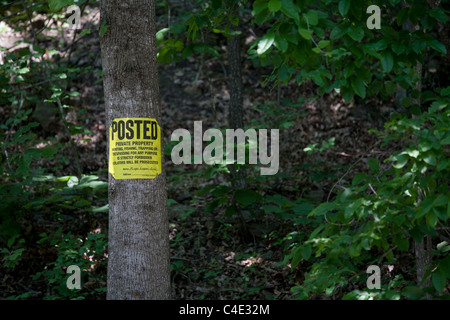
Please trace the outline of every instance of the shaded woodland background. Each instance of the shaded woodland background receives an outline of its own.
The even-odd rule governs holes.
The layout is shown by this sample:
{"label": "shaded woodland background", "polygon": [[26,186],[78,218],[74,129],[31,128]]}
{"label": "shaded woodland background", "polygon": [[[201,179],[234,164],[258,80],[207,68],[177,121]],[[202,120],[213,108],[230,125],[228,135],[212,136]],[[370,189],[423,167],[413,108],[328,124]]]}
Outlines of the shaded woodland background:
{"label": "shaded woodland background", "polygon": [[[384,161],[415,139],[402,140],[401,136],[413,136],[416,129],[406,129],[384,143],[381,133],[394,114],[410,115],[410,103],[403,99],[413,91],[415,83],[402,91],[397,83],[383,83],[385,92],[362,98],[358,91],[348,102],[338,91],[318,92],[318,81],[311,79],[299,84],[295,77],[280,82],[273,65],[249,59],[251,47],[272,25],[254,23],[254,2],[245,2],[239,15],[243,93],[243,121],[245,128],[280,128],[280,170],[276,176],[261,176],[250,166],[246,166],[246,188],[237,192],[232,188],[230,171],[226,166],[174,165],[170,159],[170,135],[177,128],[193,129],[193,121],[202,120],[204,128],[229,128],[230,85],[226,36],[203,28],[198,31],[198,42],[206,45],[187,54],[177,48],[163,56],[168,39],[181,39],[189,27],[186,15],[200,13],[206,4],[199,1],[159,1],[157,7],[158,30],[185,24],[185,30],[173,30],[159,39],[160,58],[159,71],[168,189],[173,299],[395,299],[448,298],[449,258],[448,191],[448,81],[449,75],[447,2],[438,5],[441,10],[432,30],[445,49],[435,44],[443,52],[433,51],[427,46],[420,79],[422,96],[421,111],[436,108],[437,127],[427,118],[418,130],[438,128],[442,134],[429,165],[445,164],[435,171],[440,180],[417,182],[418,187],[429,190],[420,200],[432,195],[436,214],[430,219],[432,207],[414,223],[398,222],[407,232],[403,235],[388,232],[389,246],[373,242],[359,245],[356,255],[348,254],[348,261],[355,264],[341,273],[335,265],[347,267],[347,261],[317,265],[327,250],[303,244],[327,228],[327,214],[308,215],[316,208],[337,198],[361,173],[388,172],[393,164]],[[108,225],[106,132],[99,39],[102,28],[97,1],[82,2],[81,29],[75,32],[67,29],[64,9],[54,13],[40,2],[1,0],[0,45],[2,49],[0,71],[0,103],[2,150],[1,161],[0,298],[8,299],[105,299]],[[328,217],[346,238],[331,238],[343,251],[351,247],[353,233],[364,234],[367,217],[361,218],[361,224],[347,224],[354,216],[341,217],[332,207]],[[417,284],[417,264],[412,229],[428,236],[429,290]],[[66,289],[66,268],[73,263],[83,268],[82,289],[73,291]],[[382,291],[371,291],[366,288],[366,267],[377,263],[382,269]],[[385,194],[393,208],[406,196]],[[412,207],[423,208],[416,198],[415,204],[401,203],[399,211]],[[318,266],[330,277],[313,278]],[[368,183],[362,194],[375,198]],[[398,13],[392,4],[387,10]],[[402,127],[399,121],[390,127]],[[423,223],[425,229],[413,228]],[[398,225],[394,219],[387,223]],[[351,225],[347,230],[341,225]]]}

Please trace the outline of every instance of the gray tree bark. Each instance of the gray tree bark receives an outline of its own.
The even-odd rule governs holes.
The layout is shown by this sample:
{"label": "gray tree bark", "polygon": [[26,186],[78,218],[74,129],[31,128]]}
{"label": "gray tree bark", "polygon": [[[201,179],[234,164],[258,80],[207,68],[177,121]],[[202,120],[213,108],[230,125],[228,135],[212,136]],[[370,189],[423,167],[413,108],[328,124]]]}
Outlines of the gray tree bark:
{"label": "gray tree bark", "polygon": [[[240,48],[241,50],[240,41],[241,38],[238,34],[227,39],[227,43],[229,66],[229,90],[230,94],[229,117],[229,127],[232,129],[244,129],[243,116],[243,100],[242,67],[240,56]],[[240,189],[246,188],[246,181],[245,183],[246,175],[245,168],[241,168],[241,170],[237,171],[236,171],[233,166],[230,167],[234,187]]]}
{"label": "gray tree bark", "polygon": [[[109,174],[109,235],[108,260],[107,299],[170,299],[170,264],[166,184],[164,165],[162,163],[162,173],[153,179],[136,179],[116,180]],[[108,129],[114,118],[155,118],[161,127],[160,98],[156,57],[155,1],[135,0],[101,0],[101,23],[105,22],[108,28],[101,40],[105,101]]]}
{"label": "gray tree bark", "polygon": [[229,118],[229,124],[232,129],[244,128],[243,117],[243,100],[242,67],[240,52],[241,48],[240,43],[241,35],[235,35],[228,38],[227,43],[228,54],[229,64],[229,83],[230,95]]}

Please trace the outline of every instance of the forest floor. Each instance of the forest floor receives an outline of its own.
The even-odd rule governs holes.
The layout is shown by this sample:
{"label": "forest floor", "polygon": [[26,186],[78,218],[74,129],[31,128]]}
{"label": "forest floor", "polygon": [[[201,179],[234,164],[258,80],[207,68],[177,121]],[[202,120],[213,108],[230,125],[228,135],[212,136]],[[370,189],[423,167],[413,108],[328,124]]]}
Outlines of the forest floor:
{"label": "forest floor", "polygon": [[[225,205],[220,206],[205,214],[205,208],[214,199],[209,193],[198,194],[207,185],[227,184],[227,175],[222,173],[210,174],[204,165],[174,165],[167,154],[165,160],[167,170],[171,248],[173,299],[289,299],[295,297],[291,288],[302,282],[304,269],[302,263],[293,270],[288,263],[283,263],[291,242],[288,235],[294,231],[309,232],[308,228],[277,216],[260,212],[243,212],[247,235],[242,233],[242,220],[225,216]],[[316,97],[312,84],[299,86],[294,81],[271,88],[273,84],[263,82],[266,76],[272,73],[270,69],[253,66],[252,61],[242,58],[245,125],[270,129],[280,128],[280,167],[277,177],[264,179],[250,169],[249,188],[259,192],[264,198],[278,194],[290,200],[305,198],[316,204],[336,196],[334,186],[348,184],[355,172],[367,170],[368,157],[384,159],[387,153],[378,148],[378,138],[368,130],[374,128],[380,129],[392,109],[393,102],[389,105],[375,100],[368,103],[345,103],[335,91],[322,97]],[[227,129],[229,98],[226,72],[227,60],[199,55],[180,61],[159,66],[163,137],[167,143],[173,130],[183,127],[193,133],[193,121],[202,121],[204,131],[209,128]],[[92,70],[70,83],[71,89],[81,93],[74,101],[75,107],[67,116],[68,120],[89,129],[93,135],[80,134],[73,137],[77,145],[83,173],[95,173],[107,182],[106,127],[102,84],[100,75],[101,63],[98,33],[94,32],[84,36],[71,53],[70,63],[77,67],[92,66]],[[36,291],[36,298],[43,296],[44,285],[35,283],[30,279],[42,266],[43,256],[36,251],[21,263],[13,273],[2,275],[0,287],[3,297],[20,294],[28,290]],[[60,137],[60,141],[66,140],[60,120],[56,115],[50,123],[41,122],[43,136]],[[320,145],[331,138],[335,139],[333,148],[307,155],[303,150],[306,146],[316,143]],[[99,214],[90,223],[93,232],[105,232],[108,224],[107,214]],[[226,41],[215,35],[209,38],[219,50],[221,57],[226,57]],[[82,20],[87,24],[98,18],[98,11],[94,8]],[[243,56],[254,37],[251,32],[243,35],[246,42],[242,50]],[[59,171],[61,175],[76,172],[72,161]],[[73,232],[85,228],[86,217],[80,217],[79,224],[72,226]],[[98,293],[94,298],[103,299],[105,293]],[[158,28],[163,28],[165,22],[161,21]],[[39,121],[39,116],[35,111],[35,118]],[[104,267],[99,273],[105,275]]]}

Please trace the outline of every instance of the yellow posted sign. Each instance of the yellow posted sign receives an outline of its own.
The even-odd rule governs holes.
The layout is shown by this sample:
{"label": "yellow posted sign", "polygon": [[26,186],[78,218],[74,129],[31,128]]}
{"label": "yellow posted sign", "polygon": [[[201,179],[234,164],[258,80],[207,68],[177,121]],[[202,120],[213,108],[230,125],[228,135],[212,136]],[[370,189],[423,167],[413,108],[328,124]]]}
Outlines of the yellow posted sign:
{"label": "yellow posted sign", "polygon": [[161,173],[161,136],[160,127],[155,119],[149,118],[115,118],[112,123],[109,130],[109,171],[115,179],[154,179],[157,175]]}

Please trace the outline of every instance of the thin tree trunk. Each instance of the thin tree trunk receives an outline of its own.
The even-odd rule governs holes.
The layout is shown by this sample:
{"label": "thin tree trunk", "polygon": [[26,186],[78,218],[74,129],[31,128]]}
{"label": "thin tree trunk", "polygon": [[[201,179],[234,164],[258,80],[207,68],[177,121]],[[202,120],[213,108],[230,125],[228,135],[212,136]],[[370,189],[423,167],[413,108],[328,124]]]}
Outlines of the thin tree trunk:
{"label": "thin tree trunk", "polygon": [[[431,261],[431,237],[427,235],[427,253],[425,250],[424,236],[420,241],[414,241],[414,250],[416,261],[416,272],[417,282],[418,286],[422,287],[422,288],[431,286],[430,278],[426,279],[422,284],[422,281],[425,275],[427,266]],[[417,206],[419,206],[422,200],[422,193],[419,188],[417,188],[418,194],[418,201]],[[430,297],[427,293],[426,298]],[[428,257],[426,256],[428,252]]]}
{"label": "thin tree trunk", "polygon": [[422,241],[418,242],[414,242],[415,255],[416,261],[416,269],[417,283],[419,284],[421,283],[426,271],[426,264],[427,258],[426,256],[424,242],[422,238]]}
{"label": "thin tree trunk", "polygon": [[[240,53],[241,49],[240,43],[241,39],[240,35],[233,35],[227,39],[228,60],[229,68],[229,88],[230,94],[229,117],[229,127],[232,129],[244,129],[243,112],[243,95],[242,72],[242,66]],[[244,189],[247,187],[246,180],[247,174],[244,166],[237,171],[232,164],[230,168],[233,189]],[[237,213],[240,219],[242,237],[246,241],[251,241],[252,239],[251,235],[248,230],[244,217],[239,207],[234,200]],[[239,9],[234,9],[237,14]],[[233,28],[235,31],[237,28]]]}
{"label": "thin tree trunk", "polygon": [[[243,116],[243,90],[241,69],[242,67],[240,57],[240,35],[229,37],[227,46],[228,50],[229,68],[229,84],[230,94],[229,117],[229,125],[231,129],[237,129],[239,128],[244,129]],[[234,188],[242,189],[246,187],[245,179],[246,175],[244,167],[237,171],[232,166],[231,171]]]}
{"label": "thin tree trunk", "polygon": [[[116,180],[110,173],[109,178],[109,231],[107,299],[170,299],[170,266],[166,182],[164,164],[162,164],[162,173],[153,179],[130,179]],[[101,0],[101,23],[105,23],[108,29],[101,40],[105,101],[108,129],[115,118],[155,118],[161,127],[160,100],[156,56],[155,1],[135,0],[124,1],[118,0]]]}
{"label": "thin tree trunk", "polygon": [[232,129],[243,128],[244,125],[243,120],[243,95],[242,74],[241,70],[242,66],[240,56],[240,36],[238,35],[229,37],[227,45],[229,64],[229,83],[230,95],[229,118],[229,124]]}
{"label": "thin tree trunk", "polygon": [[[229,86],[230,94],[229,117],[229,127],[232,129],[244,129],[243,112],[243,94],[242,73],[241,71],[242,67],[240,55],[241,46],[240,45],[240,35],[235,35],[228,38],[227,43],[229,66]],[[237,172],[232,165],[231,172],[234,188],[242,189],[246,187],[246,173],[244,168],[242,168]]]}

